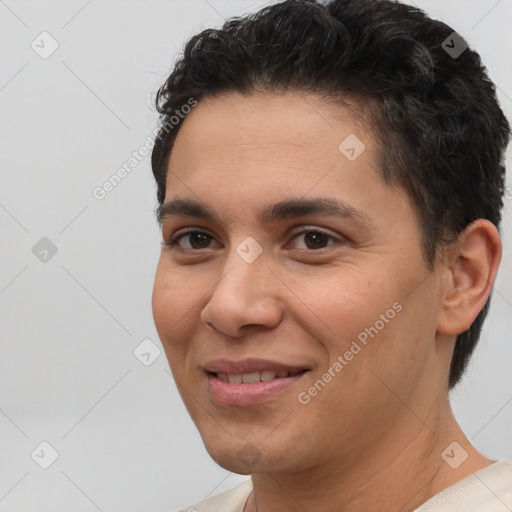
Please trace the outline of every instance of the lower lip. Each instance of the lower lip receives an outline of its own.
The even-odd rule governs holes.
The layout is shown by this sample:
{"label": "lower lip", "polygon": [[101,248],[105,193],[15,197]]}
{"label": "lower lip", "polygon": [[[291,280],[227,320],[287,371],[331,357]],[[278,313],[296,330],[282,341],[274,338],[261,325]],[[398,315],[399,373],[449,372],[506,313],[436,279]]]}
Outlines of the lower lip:
{"label": "lower lip", "polygon": [[301,379],[308,372],[304,372],[299,375],[273,379],[265,382],[243,383],[237,383],[233,384],[221,380],[212,374],[208,374],[209,386],[210,393],[213,400],[220,405],[233,406],[247,406],[260,404],[265,402],[279,393],[289,388]]}

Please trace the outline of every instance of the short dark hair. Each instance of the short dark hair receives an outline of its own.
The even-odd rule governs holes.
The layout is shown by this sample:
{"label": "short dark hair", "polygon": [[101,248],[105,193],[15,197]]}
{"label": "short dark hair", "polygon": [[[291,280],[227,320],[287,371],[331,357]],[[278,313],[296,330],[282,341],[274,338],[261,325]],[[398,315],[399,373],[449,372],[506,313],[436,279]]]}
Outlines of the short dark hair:
{"label": "short dark hair", "polygon": [[[334,0],[324,4],[310,0],[289,0],[264,8],[255,14],[228,19],[220,30],[208,29],[190,38],[170,75],[157,93],[156,107],[160,115],[159,129],[152,154],[152,170],[157,183],[157,198],[160,205],[164,202],[168,160],[184,116],[175,116],[188,101],[227,92],[243,93],[296,91],[315,94],[345,107],[352,102],[365,113],[379,144],[379,172],[387,184],[402,186],[410,198],[420,222],[424,260],[432,268],[439,247],[452,241],[472,221],[483,217],[499,227],[505,182],[504,154],[510,135],[510,127],[497,101],[495,88],[477,54],[446,24],[430,18],[417,8],[389,0]],[[451,363],[449,382],[450,390],[461,379],[478,340],[490,298],[469,329],[458,336]],[[458,56],[448,50],[456,45],[463,52]]]}

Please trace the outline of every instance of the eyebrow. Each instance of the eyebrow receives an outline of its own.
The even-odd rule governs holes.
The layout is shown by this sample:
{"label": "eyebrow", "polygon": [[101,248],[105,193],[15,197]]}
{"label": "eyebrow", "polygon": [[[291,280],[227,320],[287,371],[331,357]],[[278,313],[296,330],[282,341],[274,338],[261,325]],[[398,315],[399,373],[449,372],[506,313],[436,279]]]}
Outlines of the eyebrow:
{"label": "eyebrow", "polygon": [[[363,226],[368,226],[372,224],[371,219],[363,212],[341,201],[329,198],[290,199],[275,203],[264,205],[257,218],[265,223],[272,223],[281,220],[315,214],[348,218]],[[158,207],[156,211],[157,220],[160,225],[166,218],[177,216],[186,216],[202,218],[221,222],[219,216],[209,207],[205,204],[191,199],[174,199]]]}

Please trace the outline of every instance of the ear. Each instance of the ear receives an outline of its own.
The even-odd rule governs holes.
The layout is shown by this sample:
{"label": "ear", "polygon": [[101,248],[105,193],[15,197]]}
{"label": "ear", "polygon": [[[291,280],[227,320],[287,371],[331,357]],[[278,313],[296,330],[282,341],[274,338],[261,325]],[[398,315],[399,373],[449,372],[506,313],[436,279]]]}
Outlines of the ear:
{"label": "ear", "polygon": [[485,304],[494,283],[501,259],[501,245],[499,233],[492,223],[483,219],[478,219],[472,223],[460,234],[456,243],[443,263],[443,274],[437,330],[440,334],[457,335],[467,330],[471,325]]}

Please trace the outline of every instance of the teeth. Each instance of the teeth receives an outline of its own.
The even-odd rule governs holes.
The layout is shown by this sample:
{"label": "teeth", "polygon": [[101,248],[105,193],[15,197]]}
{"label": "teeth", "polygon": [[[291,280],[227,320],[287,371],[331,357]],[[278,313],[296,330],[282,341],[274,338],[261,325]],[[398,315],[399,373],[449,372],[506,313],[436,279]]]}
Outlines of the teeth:
{"label": "teeth", "polygon": [[250,383],[259,382],[260,380],[260,372],[254,372],[252,373],[248,373],[242,374],[241,379],[242,377],[242,382],[246,383]]}
{"label": "teeth", "polygon": [[301,372],[274,371],[276,370],[265,370],[260,372],[255,372],[240,374],[229,374],[219,372],[216,374],[219,379],[225,382],[234,383],[246,383],[263,382],[271,380],[276,378],[285,378],[285,377],[298,375]]}
{"label": "teeth", "polygon": [[275,371],[271,370],[266,370],[261,372],[261,382],[271,380],[275,378],[277,374]]}

